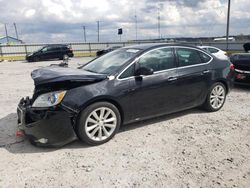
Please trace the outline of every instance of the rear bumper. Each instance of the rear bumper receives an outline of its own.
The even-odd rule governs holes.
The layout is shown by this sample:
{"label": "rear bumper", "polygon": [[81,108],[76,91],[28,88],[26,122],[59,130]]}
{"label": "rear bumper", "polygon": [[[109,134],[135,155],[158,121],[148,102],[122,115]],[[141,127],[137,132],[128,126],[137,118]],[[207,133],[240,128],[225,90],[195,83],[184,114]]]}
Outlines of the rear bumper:
{"label": "rear bumper", "polygon": [[250,71],[247,71],[235,69],[235,76],[234,83],[238,85],[250,85]]}
{"label": "rear bumper", "polygon": [[73,118],[74,114],[62,108],[58,107],[53,109],[45,108],[41,109],[33,108],[29,105],[27,100],[22,99],[18,105],[17,111],[18,117],[18,129],[20,130],[28,137],[32,144],[39,146],[59,147],[71,142],[77,138],[73,126]]}
{"label": "rear bumper", "polygon": [[69,58],[70,57],[74,57],[74,54],[72,53],[68,53]]}

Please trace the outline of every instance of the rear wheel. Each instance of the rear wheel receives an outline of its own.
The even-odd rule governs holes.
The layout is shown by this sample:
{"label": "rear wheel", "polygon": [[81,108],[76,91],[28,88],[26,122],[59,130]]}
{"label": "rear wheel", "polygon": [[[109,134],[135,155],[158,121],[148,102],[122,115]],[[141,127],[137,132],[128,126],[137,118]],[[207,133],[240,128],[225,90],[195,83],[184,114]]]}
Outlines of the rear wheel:
{"label": "rear wheel", "polygon": [[212,85],[207,96],[206,100],[204,104],[205,109],[208,111],[212,112],[220,110],[223,106],[225,102],[226,98],[226,90],[225,85],[219,82],[217,82]]}
{"label": "rear wheel", "polygon": [[66,54],[62,55],[59,59],[60,60],[65,60],[69,59],[69,56]]}
{"label": "rear wheel", "polygon": [[110,140],[116,133],[119,129],[121,121],[121,119],[120,114],[118,110],[113,104],[106,102],[98,102],[89,106],[84,110],[82,112],[80,116],[79,120],[77,124],[77,134],[80,139],[90,145],[97,145],[102,144]]}
{"label": "rear wheel", "polygon": [[69,58],[70,57],[66,54],[64,55],[63,56],[63,60],[68,60]]}

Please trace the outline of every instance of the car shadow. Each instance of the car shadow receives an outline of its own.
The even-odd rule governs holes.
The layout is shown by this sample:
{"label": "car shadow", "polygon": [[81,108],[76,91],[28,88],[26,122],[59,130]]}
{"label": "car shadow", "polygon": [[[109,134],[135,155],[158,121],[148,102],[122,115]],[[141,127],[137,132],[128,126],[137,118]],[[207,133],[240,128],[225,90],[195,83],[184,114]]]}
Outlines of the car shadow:
{"label": "car shadow", "polygon": [[209,113],[199,108],[194,108],[192,109],[185,110],[183,111],[177,112],[170,114],[164,115],[157,117],[140,121],[133,123],[132,123],[125,125],[122,126],[119,132],[124,132],[128,131],[142,127],[148,126],[153,124],[157,123],[174,119],[180,117],[185,116],[191,114],[196,114]]}
{"label": "car shadow", "polygon": [[[35,146],[31,144],[30,143],[25,137],[16,137],[15,132],[16,132],[17,124],[17,115],[16,113],[12,113],[0,119],[0,149],[4,148],[11,153],[17,154],[28,153],[37,153],[52,152],[56,150],[63,149],[72,149],[83,148],[92,147],[78,140],[77,140],[64,146],[58,148],[38,147]],[[186,110],[184,111],[168,115],[166,115],[138,122],[125,125],[123,125],[118,133],[118,134],[122,132],[128,131],[151,125],[152,124],[160,122],[169,120],[190,114],[205,113],[205,112],[196,108],[194,109]]]}
{"label": "car shadow", "polygon": [[239,85],[235,84],[233,90],[242,91],[250,91],[250,84],[248,85]]}

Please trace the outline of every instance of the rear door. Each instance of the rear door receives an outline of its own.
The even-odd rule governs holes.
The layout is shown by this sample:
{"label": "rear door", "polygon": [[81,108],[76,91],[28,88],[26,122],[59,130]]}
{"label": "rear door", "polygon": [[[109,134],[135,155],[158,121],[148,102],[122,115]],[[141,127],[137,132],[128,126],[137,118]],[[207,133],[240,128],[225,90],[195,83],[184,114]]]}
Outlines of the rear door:
{"label": "rear door", "polygon": [[62,58],[63,56],[62,51],[62,47],[60,46],[55,46],[52,48],[51,57],[52,58],[54,59],[55,58]]}
{"label": "rear door", "polygon": [[69,53],[70,51],[68,47],[66,46],[62,46],[61,49],[61,57],[63,57],[63,55],[67,55],[70,56]]}
{"label": "rear door", "polygon": [[179,92],[178,94],[179,96],[178,105],[180,109],[184,109],[199,105],[204,101],[211,83],[211,71],[209,62],[213,59],[210,55],[194,48],[184,47],[176,47],[176,55],[178,62],[178,79],[177,84]]}
{"label": "rear door", "polygon": [[41,58],[42,59],[46,60],[47,59],[52,59],[56,58],[56,53],[57,55],[56,51],[56,47],[52,46],[48,46],[44,48],[43,47]]}

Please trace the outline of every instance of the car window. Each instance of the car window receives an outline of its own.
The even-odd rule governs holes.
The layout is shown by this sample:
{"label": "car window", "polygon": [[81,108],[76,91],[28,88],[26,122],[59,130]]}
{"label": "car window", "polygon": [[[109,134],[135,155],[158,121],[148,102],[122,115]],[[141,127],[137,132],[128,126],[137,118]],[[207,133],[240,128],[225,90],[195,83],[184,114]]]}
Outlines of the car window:
{"label": "car window", "polygon": [[198,64],[204,63],[201,57],[200,56],[199,51],[194,49],[186,48],[177,48],[176,53],[177,51],[177,57],[179,62],[179,66],[188,66]]}
{"label": "car window", "polygon": [[133,76],[134,76],[134,64],[130,65],[119,77],[119,79],[127,78]]}
{"label": "car window", "polygon": [[199,54],[203,63],[206,63],[210,61],[211,59],[212,58],[208,55],[200,51],[199,50]]}
{"label": "car window", "polygon": [[175,67],[175,60],[172,48],[160,48],[162,49],[157,49],[149,52],[144,55],[140,58],[138,62],[140,67],[144,67],[149,68],[154,70],[154,72],[163,70],[170,69]]}
{"label": "car window", "polygon": [[211,53],[216,53],[220,51],[214,48],[208,48],[208,51]]}
{"label": "car window", "polygon": [[126,62],[132,59],[137,56],[137,55],[141,50],[139,49],[121,48],[106,54],[94,60],[82,67],[82,69],[92,72],[104,74],[108,74],[115,73],[123,66],[124,66]]}
{"label": "car window", "polygon": [[42,52],[46,52],[48,50],[47,47],[44,47],[42,50]]}
{"label": "car window", "polygon": [[61,49],[64,50],[68,50],[68,47],[64,46],[62,46]]}
{"label": "car window", "polygon": [[54,51],[55,48],[53,47],[47,47],[47,51]]}

